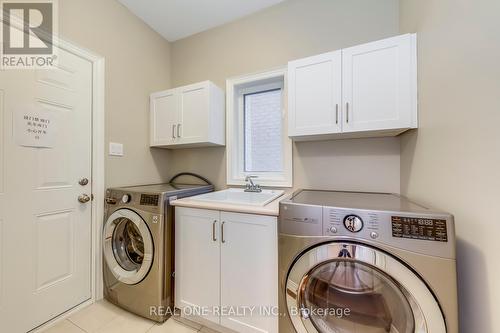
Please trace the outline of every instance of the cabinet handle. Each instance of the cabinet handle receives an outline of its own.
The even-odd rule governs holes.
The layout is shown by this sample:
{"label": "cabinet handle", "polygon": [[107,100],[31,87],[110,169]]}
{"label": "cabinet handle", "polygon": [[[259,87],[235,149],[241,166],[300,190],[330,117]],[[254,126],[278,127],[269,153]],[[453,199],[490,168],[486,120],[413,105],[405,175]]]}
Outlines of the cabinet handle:
{"label": "cabinet handle", "polygon": [[221,242],[224,243],[225,243],[224,232],[224,226],[225,222],[223,221],[221,225]]}
{"label": "cabinet handle", "polygon": [[181,137],[180,132],[181,124],[178,124],[177,127],[177,137],[180,138]]}
{"label": "cabinet handle", "polygon": [[346,122],[349,123],[349,104],[350,103],[346,102]]}
{"label": "cabinet handle", "polygon": [[176,124],[172,125],[172,138],[175,139],[176,138],[175,135],[175,129],[176,125],[174,125]]}
{"label": "cabinet handle", "polygon": [[338,124],[339,117],[338,119],[339,114],[338,112],[339,110],[338,111],[339,107],[339,106],[340,105],[336,104],[336,124]]}
{"label": "cabinet handle", "polygon": [[216,226],[217,220],[215,220],[213,221],[212,232],[212,239],[214,242],[217,241],[216,234]]}

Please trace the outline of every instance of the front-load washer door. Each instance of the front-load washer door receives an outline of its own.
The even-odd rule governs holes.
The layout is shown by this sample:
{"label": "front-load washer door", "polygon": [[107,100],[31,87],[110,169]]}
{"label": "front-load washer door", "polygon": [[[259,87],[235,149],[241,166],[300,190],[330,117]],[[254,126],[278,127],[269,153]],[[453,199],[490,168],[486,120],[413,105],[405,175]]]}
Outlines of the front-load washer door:
{"label": "front-load washer door", "polygon": [[345,242],[334,242],[317,245],[298,256],[290,268],[285,283],[285,291],[288,313],[297,333],[352,333],[356,332],[371,333],[446,333],[446,326],[442,312],[433,294],[420,277],[398,259],[373,247]]}
{"label": "front-load washer door", "polygon": [[150,231],[144,220],[134,211],[126,209],[119,209],[109,216],[104,228],[103,240],[104,250],[104,258],[109,269],[118,281],[127,284],[137,284],[145,278],[152,266],[154,246]]}

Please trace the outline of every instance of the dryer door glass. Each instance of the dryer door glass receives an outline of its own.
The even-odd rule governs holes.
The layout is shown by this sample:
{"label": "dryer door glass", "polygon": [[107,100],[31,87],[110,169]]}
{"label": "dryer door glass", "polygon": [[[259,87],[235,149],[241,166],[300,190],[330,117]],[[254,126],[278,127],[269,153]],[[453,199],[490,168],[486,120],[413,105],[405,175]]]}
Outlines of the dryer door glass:
{"label": "dryer door glass", "polygon": [[117,261],[122,268],[128,271],[138,270],[142,264],[144,257],[144,242],[138,227],[129,219],[125,217],[121,217],[115,222],[116,224],[115,230],[113,234],[113,252]]}
{"label": "dryer door glass", "polygon": [[302,298],[304,307],[302,311],[309,316],[313,324],[319,332],[362,332],[379,333],[386,332],[413,333],[415,329],[413,313],[409,303],[397,284],[388,276],[376,269],[360,262],[339,259],[322,264],[312,270],[303,285],[303,293]]}
{"label": "dryer door glass", "polygon": [[439,305],[432,292],[418,274],[393,256],[372,246],[355,243],[333,241],[329,243],[322,243],[309,249],[296,258],[289,269],[285,282],[285,299],[290,320],[298,333],[352,333],[357,332],[376,333],[381,332],[396,333],[413,333],[446,332],[445,320]]}

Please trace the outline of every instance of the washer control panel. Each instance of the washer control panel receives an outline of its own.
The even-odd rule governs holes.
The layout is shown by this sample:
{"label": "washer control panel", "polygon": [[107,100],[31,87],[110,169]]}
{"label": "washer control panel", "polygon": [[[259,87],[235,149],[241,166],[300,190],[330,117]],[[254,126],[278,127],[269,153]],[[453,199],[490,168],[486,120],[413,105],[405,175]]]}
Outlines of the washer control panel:
{"label": "washer control panel", "polygon": [[157,206],[159,202],[159,195],[147,194],[141,194],[140,199],[140,205],[151,206]]}
{"label": "washer control panel", "polygon": [[144,212],[158,214],[163,214],[163,210],[165,209],[163,198],[161,194],[135,192],[125,189],[108,189],[106,192],[105,206],[106,210],[114,210],[122,208],[127,208],[131,210]]}

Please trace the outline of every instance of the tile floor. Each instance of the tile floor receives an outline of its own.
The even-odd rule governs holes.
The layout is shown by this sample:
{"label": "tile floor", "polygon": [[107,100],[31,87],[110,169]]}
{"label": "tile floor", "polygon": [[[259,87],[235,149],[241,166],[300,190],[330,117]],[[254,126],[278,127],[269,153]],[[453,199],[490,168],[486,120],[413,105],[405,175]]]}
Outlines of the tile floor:
{"label": "tile floor", "polygon": [[81,310],[53,326],[43,331],[43,333],[188,333],[205,332],[205,329],[194,323],[189,326],[186,324],[178,322],[171,318],[162,324],[154,322],[127,312],[119,308],[104,300],[101,300]]}

